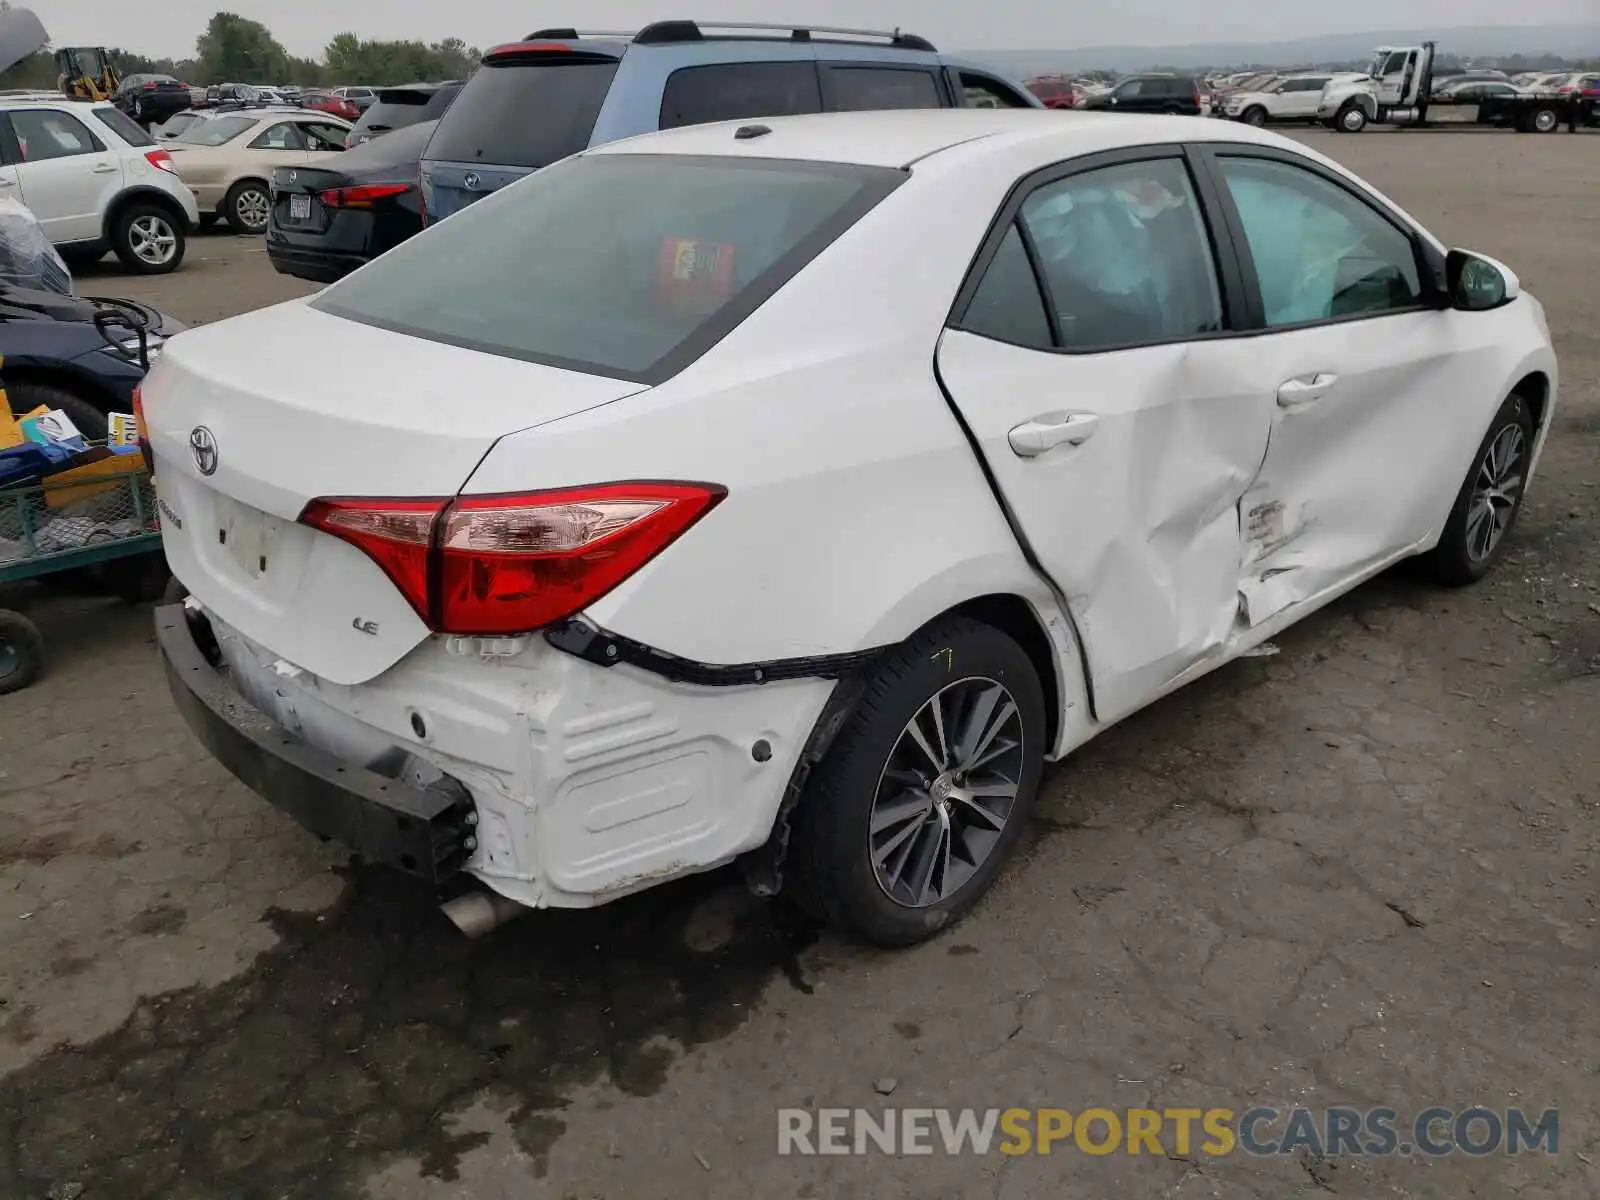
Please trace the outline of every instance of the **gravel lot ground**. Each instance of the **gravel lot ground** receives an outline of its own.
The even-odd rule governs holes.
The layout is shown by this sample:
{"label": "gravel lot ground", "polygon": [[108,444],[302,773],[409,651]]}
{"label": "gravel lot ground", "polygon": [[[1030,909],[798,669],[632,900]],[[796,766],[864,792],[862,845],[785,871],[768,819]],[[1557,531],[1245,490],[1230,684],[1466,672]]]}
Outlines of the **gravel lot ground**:
{"label": "gravel lot ground", "polygon": [[[1371,132],[1360,137],[1306,136],[1378,183],[1446,238],[1508,261],[1546,304],[1565,372],[1553,439],[1507,559],[1484,585],[1447,593],[1399,577],[1375,582],[1280,638],[1281,654],[1236,663],[1135,718],[1051,772],[1028,850],[973,919],[916,952],[880,955],[796,928],[721,875],[591,913],[538,915],[468,944],[406,883],[346,862],[247,792],[205,756],[174,714],[153,655],[149,611],[27,594],[16,597],[43,625],[54,661],[46,680],[0,704],[0,1196],[155,1198],[843,1197],[1465,1197],[1600,1195],[1600,1009],[1596,1005],[1600,670],[1600,312],[1600,137]],[[780,1159],[775,1110],[783,1106],[1251,1107],[1353,1105],[1561,1108],[1558,1155],[1383,1159],[1164,1155]],[[212,320],[304,291],[273,273],[257,241],[201,237],[178,276],[142,282],[102,268],[84,290],[139,295],[191,320]]]}

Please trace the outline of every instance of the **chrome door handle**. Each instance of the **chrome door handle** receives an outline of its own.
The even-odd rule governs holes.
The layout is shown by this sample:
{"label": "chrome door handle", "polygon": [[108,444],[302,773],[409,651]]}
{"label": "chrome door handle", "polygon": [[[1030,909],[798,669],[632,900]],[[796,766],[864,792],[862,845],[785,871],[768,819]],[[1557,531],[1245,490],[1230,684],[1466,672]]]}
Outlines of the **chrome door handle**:
{"label": "chrome door handle", "polygon": [[1337,383],[1338,376],[1330,373],[1317,373],[1313,375],[1294,378],[1282,383],[1277,392],[1277,400],[1279,407],[1289,410],[1305,407],[1323,398]]}
{"label": "chrome door handle", "polygon": [[1086,441],[1097,429],[1100,419],[1097,414],[1085,412],[1063,413],[1041,415],[1010,430],[1007,441],[1018,456],[1028,458],[1035,457],[1063,443],[1079,445]]}

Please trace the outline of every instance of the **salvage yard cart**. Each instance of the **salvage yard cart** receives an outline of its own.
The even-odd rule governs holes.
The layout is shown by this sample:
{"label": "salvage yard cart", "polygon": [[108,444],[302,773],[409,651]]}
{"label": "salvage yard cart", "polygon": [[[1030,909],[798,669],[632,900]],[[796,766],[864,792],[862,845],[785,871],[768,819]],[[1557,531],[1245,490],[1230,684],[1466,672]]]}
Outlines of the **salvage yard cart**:
{"label": "salvage yard cart", "polygon": [[[138,455],[129,462],[116,462],[102,475],[86,479],[75,471],[71,478],[0,489],[0,584],[51,577],[79,580],[96,576],[109,591],[131,601],[148,599],[165,587],[168,578],[151,479]],[[19,612],[0,607],[0,695],[22,689],[38,678],[43,666],[43,641],[35,624]]]}

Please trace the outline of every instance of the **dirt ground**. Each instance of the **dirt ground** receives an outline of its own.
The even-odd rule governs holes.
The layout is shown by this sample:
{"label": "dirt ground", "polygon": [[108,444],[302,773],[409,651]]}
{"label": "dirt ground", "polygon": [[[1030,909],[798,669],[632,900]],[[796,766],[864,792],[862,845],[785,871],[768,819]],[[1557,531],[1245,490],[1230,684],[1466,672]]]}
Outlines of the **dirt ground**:
{"label": "dirt ground", "polygon": [[[1600,1007],[1596,1006],[1600,804],[1600,384],[1600,136],[1369,132],[1359,137],[1307,136],[1382,186],[1447,239],[1507,261],[1545,304],[1564,370],[1552,441],[1506,560],[1482,586],[1448,593],[1400,577],[1378,580],[1280,638],[1280,655],[1239,661],[1122,725],[1049,774],[1034,837],[991,899],[966,923],[918,951],[886,955],[814,935],[717,874],[592,913],[538,914],[469,944],[405,881],[350,863],[247,792],[205,756],[175,715],[153,654],[149,610],[20,594],[51,647],[50,676],[0,709],[0,1197],[136,1200],[757,1197],[1000,1197],[1525,1197],[1600,1195]],[[779,1107],[1321,1107],[1560,1108],[1558,1154],[1368,1158],[1129,1155],[779,1157]],[[191,320],[211,320],[303,291],[272,272],[257,242],[222,235],[198,239],[181,274],[144,282],[101,269],[84,290],[138,295]]]}

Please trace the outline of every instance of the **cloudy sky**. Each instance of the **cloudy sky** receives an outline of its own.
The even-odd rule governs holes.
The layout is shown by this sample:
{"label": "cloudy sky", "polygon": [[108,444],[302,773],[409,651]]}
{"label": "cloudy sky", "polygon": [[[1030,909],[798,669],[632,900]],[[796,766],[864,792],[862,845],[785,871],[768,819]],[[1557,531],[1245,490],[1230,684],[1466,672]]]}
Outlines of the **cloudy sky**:
{"label": "cloudy sky", "polygon": [[881,28],[901,24],[953,49],[984,49],[1178,43],[1208,40],[1266,40],[1310,34],[1408,28],[1506,24],[1509,11],[1528,24],[1593,19],[1600,10],[1600,0],[1469,0],[1344,0],[1336,5],[1286,3],[1281,0],[1130,0],[1047,3],[1030,0],[720,0],[703,11],[678,11],[655,0],[403,0],[13,0],[35,9],[56,45],[112,45],[155,56],[190,54],[200,31],[219,6],[264,22],[293,54],[318,56],[331,36],[346,29],[366,37],[435,40],[454,35],[482,46],[520,36],[539,26],[582,22],[591,28],[619,29],[674,15],[771,22],[802,17],[815,23]]}

